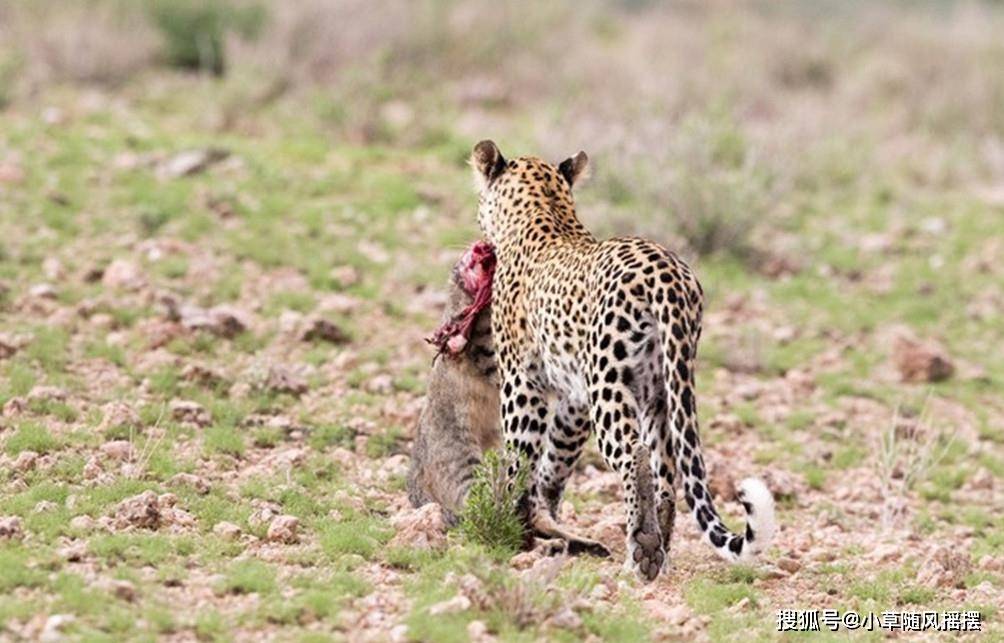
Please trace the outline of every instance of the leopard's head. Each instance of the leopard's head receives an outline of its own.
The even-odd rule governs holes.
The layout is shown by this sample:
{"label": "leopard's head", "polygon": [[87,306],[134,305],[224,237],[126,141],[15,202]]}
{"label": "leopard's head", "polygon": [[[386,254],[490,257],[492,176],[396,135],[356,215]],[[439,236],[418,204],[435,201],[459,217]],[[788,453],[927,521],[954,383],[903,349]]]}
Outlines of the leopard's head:
{"label": "leopard's head", "polygon": [[508,232],[526,226],[543,211],[556,214],[565,213],[574,219],[574,204],[571,189],[585,174],[588,164],[588,156],[582,151],[555,166],[536,157],[526,156],[507,161],[493,141],[483,140],[474,147],[470,161],[474,171],[475,184],[479,194],[478,222],[483,234],[492,243],[497,245]]}

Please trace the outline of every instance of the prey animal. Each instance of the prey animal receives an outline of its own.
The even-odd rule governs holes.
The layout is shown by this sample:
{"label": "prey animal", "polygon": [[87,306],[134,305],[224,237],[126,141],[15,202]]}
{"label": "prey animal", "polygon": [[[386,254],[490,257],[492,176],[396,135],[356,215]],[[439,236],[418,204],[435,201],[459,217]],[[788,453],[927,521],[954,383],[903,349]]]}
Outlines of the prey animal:
{"label": "prey animal", "polygon": [[490,246],[482,242],[473,245],[453,268],[448,285],[448,298],[441,327],[429,341],[439,348],[430,376],[425,407],[418,422],[407,484],[409,499],[415,508],[431,501],[441,504],[447,524],[456,524],[484,451],[498,446],[501,440],[499,425],[499,389],[495,356],[491,332],[491,283],[494,270],[494,255]]}

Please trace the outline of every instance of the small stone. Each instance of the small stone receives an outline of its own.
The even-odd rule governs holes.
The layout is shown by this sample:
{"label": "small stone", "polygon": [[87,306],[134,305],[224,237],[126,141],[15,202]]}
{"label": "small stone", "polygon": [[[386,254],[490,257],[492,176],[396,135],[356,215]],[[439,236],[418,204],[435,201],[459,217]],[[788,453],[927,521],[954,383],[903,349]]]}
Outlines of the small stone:
{"label": "small stone", "polygon": [[21,397],[12,397],[4,403],[2,412],[4,417],[15,417],[23,413],[27,407],[27,403],[25,399]]}
{"label": "small stone", "polygon": [[330,272],[332,279],[337,282],[340,287],[345,288],[352,286],[359,282],[359,274],[356,268],[350,265],[335,266]]}
{"label": "small stone", "polygon": [[370,379],[366,384],[366,391],[376,394],[388,394],[394,391],[394,381],[392,376],[388,374],[380,374]]}
{"label": "small stone", "polygon": [[122,600],[129,602],[134,602],[136,598],[136,591],[135,587],[131,582],[124,580],[111,580],[108,584],[108,589],[113,595]]}
{"label": "small stone", "polygon": [[266,537],[268,541],[291,544],[297,541],[297,532],[299,525],[299,519],[291,515],[281,515],[274,518],[269,526]]}
{"label": "small stone", "polygon": [[926,587],[932,588],[963,587],[966,575],[970,572],[972,566],[969,556],[950,547],[938,545],[931,552],[919,568],[916,577],[918,583]]}
{"label": "small stone", "polygon": [[67,398],[67,394],[65,390],[54,386],[40,385],[36,385],[29,392],[27,398],[29,402],[45,401],[64,402]]}
{"label": "small stone", "polygon": [[526,570],[531,568],[541,558],[541,554],[534,550],[528,551],[520,552],[511,557],[509,561],[510,566],[518,570]]}
{"label": "small stone", "polygon": [[39,299],[55,299],[58,297],[58,293],[56,289],[52,284],[46,283],[40,283],[32,286],[29,290],[29,295],[34,298]]}
{"label": "small stone", "polygon": [[24,533],[20,517],[15,516],[0,517],[0,539],[19,540],[24,539]]}
{"label": "small stone", "polygon": [[896,338],[893,348],[893,360],[900,375],[901,380],[905,382],[938,382],[949,378],[955,372],[955,367],[944,348],[939,344],[933,341],[923,342],[905,335],[901,335]]}
{"label": "small stone", "polygon": [[347,332],[332,322],[322,317],[311,317],[305,322],[304,329],[300,337],[301,341],[309,342],[317,340],[337,344],[343,344],[348,343],[351,339]]}
{"label": "small stone", "polygon": [[91,456],[85,464],[82,474],[85,480],[94,480],[104,472],[99,460],[95,456]]}
{"label": "small stone", "polygon": [[241,534],[241,528],[237,525],[230,522],[222,521],[213,526],[213,532],[222,538],[233,541],[238,539]]}
{"label": "small stone", "polygon": [[88,551],[88,547],[86,541],[82,540],[76,540],[58,550],[58,554],[64,559],[69,562],[80,562],[86,558]]}
{"label": "small stone", "polygon": [[198,364],[188,364],[183,369],[181,375],[184,380],[206,387],[216,387],[224,382],[224,377],[217,371],[209,367]]}
{"label": "small stone", "polygon": [[79,515],[70,520],[69,526],[74,530],[85,531],[90,531],[94,529],[97,524],[95,520],[88,515]]}
{"label": "small stone", "polygon": [[433,605],[429,608],[429,614],[433,616],[448,614],[453,614],[469,610],[472,604],[469,598],[461,594],[452,598]]}
{"label": "small stone", "polygon": [[440,549],[446,547],[446,529],[442,513],[442,507],[435,503],[428,503],[416,509],[409,510],[394,518],[391,522],[397,532],[388,545],[392,547],[405,547],[421,549]]}
{"label": "small stone", "polygon": [[793,558],[782,558],[777,560],[776,565],[783,570],[791,574],[798,572],[801,568],[801,563]]}
{"label": "small stone", "polygon": [[488,628],[485,622],[480,620],[474,620],[469,622],[466,629],[469,639],[476,642],[485,639],[488,635]]}
{"label": "small stone", "polygon": [[169,157],[158,165],[157,173],[161,178],[170,179],[175,179],[200,173],[229,156],[229,151],[221,148],[209,148],[188,150],[180,152]]}
{"label": "small stone", "polygon": [[204,495],[210,492],[210,485],[204,478],[190,473],[183,472],[174,475],[168,482],[171,487],[186,486],[192,488],[198,493]]}
{"label": "small stone", "polygon": [[550,626],[558,629],[573,630],[578,629],[582,624],[582,619],[575,611],[568,607],[563,607],[547,621]]}
{"label": "small stone", "polygon": [[102,407],[103,418],[99,429],[103,432],[123,428],[135,428],[139,426],[141,421],[138,414],[129,404],[118,401],[114,401],[106,404]]}
{"label": "small stone", "polygon": [[211,422],[211,415],[202,405],[194,401],[177,399],[173,399],[169,404],[169,410],[173,419],[181,422],[199,427],[207,427]]}
{"label": "small stone", "polygon": [[34,507],[33,510],[34,513],[43,513],[51,511],[57,508],[58,506],[55,502],[46,500],[39,501]]}
{"label": "small stone", "polygon": [[39,457],[38,453],[30,450],[26,450],[19,453],[12,465],[15,470],[23,473],[33,470],[36,466]]}
{"label": "small stone", "polygon": [[68,625],[74,622],[77,618],[72,614],[55,614],[47,618],[38,639],[43,643],[55,643],[65,640],[65,635],[64,631]]}
{"label": "small stone", "polygon": [[137,290],[143,286],[144,282],[140,268],[136,263],[128,259],[122,258],[114,259],[104,270],[101,279],[103,285],[113,288],[127,290]]}
{"label": "small stone", "polygon": [[130,527],[144,528],[156,530],[160,525],[162,520],[158,496],[150,490],[124,500],[117,505],[113,517],[113,524],[119,529]]}
{"label": "small stone", "polygon": [[126,440],[116,440],[107,442],[100,447],[101,452],[107,457],[114,460],[127,461],[132,459],[133,451],[132,444]]}
{"label": "small stone", "polygon": [[270,368],[265,383],[265,387],[273,392],[290,394],[296,396],[306,393],[308,389],[308,385],[305,379],[296,374],[287,368],[275,365]]}

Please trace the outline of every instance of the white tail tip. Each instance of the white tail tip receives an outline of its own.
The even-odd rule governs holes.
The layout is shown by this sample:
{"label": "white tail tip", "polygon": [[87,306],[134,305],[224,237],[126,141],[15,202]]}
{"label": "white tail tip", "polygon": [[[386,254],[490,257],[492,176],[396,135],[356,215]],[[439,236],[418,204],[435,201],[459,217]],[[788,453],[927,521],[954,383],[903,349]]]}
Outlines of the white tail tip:
{"label": "white tail tip", "polygon": [[765,484],[757,478],[747,478],[740,483],[739,494],[741,500],[748,504],[747,523],[752,531],[754,536],[753,540],[746,542],[743,549],[744,559],[763,551],[769,546],[776,532],[775,507],[773,496]]}

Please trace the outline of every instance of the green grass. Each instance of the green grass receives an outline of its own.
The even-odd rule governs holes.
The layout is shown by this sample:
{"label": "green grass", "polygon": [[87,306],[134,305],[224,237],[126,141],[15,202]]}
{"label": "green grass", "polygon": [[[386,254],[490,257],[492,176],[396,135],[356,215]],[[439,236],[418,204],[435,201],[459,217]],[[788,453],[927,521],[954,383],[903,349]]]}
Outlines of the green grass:
{"label": "green grass", "polygon": [[6,439],[5,450],[9,455],[14,456],[24,451],[32,451],[42,454],[51,452],[60,448],[61,443],[43,424],[32,422],[26,422],[19,425],[15,432]]}

